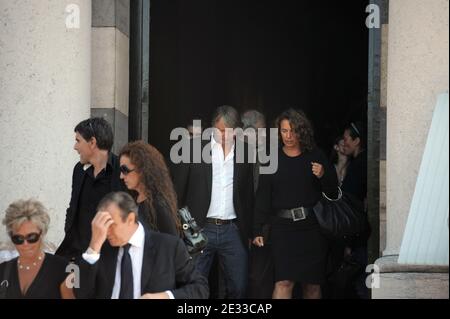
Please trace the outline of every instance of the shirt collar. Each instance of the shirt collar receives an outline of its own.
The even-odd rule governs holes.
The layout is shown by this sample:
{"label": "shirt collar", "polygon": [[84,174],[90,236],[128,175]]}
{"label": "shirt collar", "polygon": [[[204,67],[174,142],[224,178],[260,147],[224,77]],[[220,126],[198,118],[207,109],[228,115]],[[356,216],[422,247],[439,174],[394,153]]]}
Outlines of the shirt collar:
{"label": "shirt collar", "polygon": [[135,247],[140,248],[144,246],[145,236],[145,232],[143,227],[140,221],[137,229],[128,242],[131,246]]}
{"label": "shirt collar", "polygon": [[211,147],[213,147],[217,144],[219,143],[215,140],[214,135],[214,133],[212,133],[211,136]]}
{"label": "shirt collar", "polygon": [[[215,140],[214,135],[213,133],[211,136],[211,148],[212,148],[216,145],[220,145],[222,148],[222,145]],[[233,141],[233,146],[232,144],[231,152],[234,152],[235,145],[235,141]]]}
{"label": "shirt collar", "polygon": [[[113,166],[112,160],[113,156],[112,153],[109,153],[107,164],[106,168],[109,169],[111,169]],[[83,170],[86,171],[92,166],[94,166],[90,163],[87,163],[83,165]]]}

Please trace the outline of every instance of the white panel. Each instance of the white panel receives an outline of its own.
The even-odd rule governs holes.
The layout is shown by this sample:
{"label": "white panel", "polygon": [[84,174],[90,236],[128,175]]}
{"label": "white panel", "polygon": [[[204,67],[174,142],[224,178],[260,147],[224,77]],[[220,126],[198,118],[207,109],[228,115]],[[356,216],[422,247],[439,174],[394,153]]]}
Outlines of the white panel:
{"label": "white panel", "polygon": [[449,229],[448,225],[449,207],[449,98],[448,93],[439,96],[437,105],[435,109],[423,156],[409,213],[406,227],[400,251],[398,262],[402,264],[441,265],[449,265]]}

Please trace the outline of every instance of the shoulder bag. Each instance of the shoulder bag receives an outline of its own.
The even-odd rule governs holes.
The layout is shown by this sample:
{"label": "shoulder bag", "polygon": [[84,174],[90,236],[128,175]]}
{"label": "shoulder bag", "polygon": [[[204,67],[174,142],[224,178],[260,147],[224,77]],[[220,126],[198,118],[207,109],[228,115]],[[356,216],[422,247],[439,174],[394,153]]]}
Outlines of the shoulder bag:
{"label": "shoulder bag", "polygon": [[337,199],[330,199],[324,192],[322,197],[313,208],[315,214],[324,235],[334,238],[339,238],[361,234],[367,229],[368,225],[367,217],[365,212],[363,203],[358,199],[350,194],[341,192],[343,191],[338,187],[339,194]]}

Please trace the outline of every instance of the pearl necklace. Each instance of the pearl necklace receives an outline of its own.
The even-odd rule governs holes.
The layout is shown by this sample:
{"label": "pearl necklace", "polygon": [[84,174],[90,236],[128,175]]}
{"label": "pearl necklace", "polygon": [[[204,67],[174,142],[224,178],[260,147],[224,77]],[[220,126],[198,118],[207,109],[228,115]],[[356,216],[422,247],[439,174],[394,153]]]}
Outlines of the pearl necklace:
{"label": "pearl necklace", "polygon": [[[19,269],[23,270],[23,269],[27,270],[27,271],[31,269],[31,267],[29,264],[28,266],[26,265],[21,264],[20,259],[18,259],[18,263]],[[43,257],[40,255],[39,257],[38,255],[38,260],[32,263],[33,268],[34,267],[36,267],[39,262],[42,261]]]}

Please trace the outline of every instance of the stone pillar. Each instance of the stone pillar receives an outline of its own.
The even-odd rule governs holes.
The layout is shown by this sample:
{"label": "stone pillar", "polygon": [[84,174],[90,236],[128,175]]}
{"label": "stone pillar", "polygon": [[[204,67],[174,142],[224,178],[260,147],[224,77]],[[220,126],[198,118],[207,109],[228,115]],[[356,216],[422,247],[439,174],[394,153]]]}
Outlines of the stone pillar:
{"label": "stone pillar", "polygon": [[[0,142],[2,148],[0,159],[3,167],[0,171],[0,220],[4,215],[4,211],[11,202],[17,199],[34,197],[42,201],[51,212],[51,224],[47,240],[55,245],[59,244],[64,232],[65,211],[69,203],[71,188],[72,168],[79,158],[73,149],[74,137],[73,129],[78,122],[89,117],[90,106],[91,0],[17,0],[15,1],[0,1]],[[3,226],[0,226],[0,243],[8,242]]]}
{"label": "stone pillar", "polygon": [[444,271],[440,267],[405,266],[396,264],[400,248],[419,169],[438,94],[448,91],[449,81],[449,0],[390,0],[389,14],[388,63],[387,92],[387,150],[386,173],[386,248],[381,259],[376,262],[381,272],[380,288],[372,291],[373,298],[448,298],[448,265]]}
{"label": "stone pillar", "polygon": [[381,42],[380,71],[380,94],[379,117],[380,121],[379,126],[380,145],[379,146],[379,157],[380,161],[379,170],[379,241],[380,256],[386,247],[386,123],[387,101],[387,75],[388,53],[388,37],[389,23],[388,18],[389,0],[383,0],[383,17],[381,27]]}
{"label": "stone pillar", "polygon": [[94,117],[103,117],[112,125],[115,138],[113,149],[114,154],[118,152],[122,146],[128,142],[129,86],[129,42],[130,0],[92,0],[92,82],[91,115]]}

